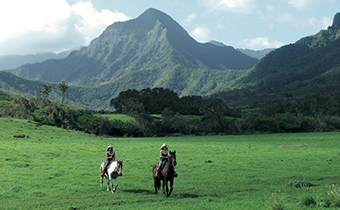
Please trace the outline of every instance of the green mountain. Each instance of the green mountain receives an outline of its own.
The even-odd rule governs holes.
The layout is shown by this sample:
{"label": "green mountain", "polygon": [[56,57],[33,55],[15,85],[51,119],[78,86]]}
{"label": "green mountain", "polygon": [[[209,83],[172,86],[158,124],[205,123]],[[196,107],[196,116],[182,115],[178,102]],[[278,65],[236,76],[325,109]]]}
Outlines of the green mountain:
{"label": "green mountain", "polygon": [[340,12],[334,16],[333,24],[326,30],[322,30],[318,33],[312,36],[305,37],[299,40],[295,43],[284,46],[269,53],[262,59],[250,70],[237,79],[233,81],[230,86],[233,91],[229,91],[213,95],[213,97],[219,97],[233,104],[241,104],[253,102],[262,102],[284,96],[292,96],[299,97],[310,94],[314,94],[318,92],[331,92],[338,91],[340,87],[340,26]]}
{"label": "green mountain", "polygon": [[[67,58],[60,60],[50,60],[37,64],[24,65],[17,69],[13,70],[17,75],[31,79],[45,81],[32,85],[30,80],[23,79],[7,72],[9,78],[7,82],[3,82],[4,76],[0,74],[0,94],[6,94],[10,91],[21,95],[26,92],[33,95],[38,95],[43,83],[47,83],[55,85],[63,80],[70,82],[70,87],[67,92],[67,103],[77,106],[94,109],[108,109],[110,100],[124,90],[160,87],[171,89],[181,96],[190,95],[198,95],[222,99],[227,102],[229,106],[256,104],[283,97],[301,97],[319,92],[333,93],[339,90],[340,72],[340,13],[335,14],[332,26],[312,36],[304,37],[293,44],[287,45],[272,51],[259,61],[243,54],[230,47],[223,47],[212,44],[202,44],[197,42],[188,35],[185,30],[181,27],[167,15],[155,9],[149,9],[136,19],[111,25],[87,47],[72,52]],[[58,95],[52,96],[57,100],[61,99],[58,91],[54,91]],[[16,84],[18,80],[26,82]]]}
{"label": "green mountain", "polygon": [[259,59],[259,60],[266,56],[267,54],[276,49],[272,48],[269,48],[261,50],[255,50],[243,49],[237,48],[239,49],[235,49],[251,57]]}
{"label": "green mountain", "polygon": [[97,38],[92,41],[89,46],[73,52],[65,59],[57,60],[50,60],[40,63],[25,65],[11,71],[19,76],[34,80],[40,80],[50,82],[59,82],[64,80],[73,85],[82,86],[97,86],[102,84],[115,83],[120,83],[126,88],[164,86],[168,88],[186,91],[187,84],[178,84],[178,75],[174,75],[174,71],[181,76],[193,74],[200,69],[207,71],[213,75],[218,70],[239,70],[250,69],[258,60],[245,55],[239,52],[232,47],[218,47],[209,43],[204,44],[196,42],[181,26],[170,17],[164,13],[155,9],[149,9],[137,18],[129,21],[115,23],[110,26]]}
{"label": "green mountain", "polygon": [[[259,60],[266,56],[265,55],[274,50],[274,48],[269,48],[261,50],[256,50],[244,49],[238,48],[235,50],[239,51],[244,54],[257,59]],[[223,47],[227,46],[224,43],[213,40],[212,40],[208,42],[217,46]]]}

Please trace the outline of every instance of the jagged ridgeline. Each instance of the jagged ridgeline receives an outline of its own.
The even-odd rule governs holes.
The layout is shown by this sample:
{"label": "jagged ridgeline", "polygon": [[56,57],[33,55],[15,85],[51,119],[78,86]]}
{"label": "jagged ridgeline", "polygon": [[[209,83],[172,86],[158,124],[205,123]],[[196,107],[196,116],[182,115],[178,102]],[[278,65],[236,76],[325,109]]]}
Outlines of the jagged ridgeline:
{"label": "jagged ridgeline", "polygon": [[[25,65],[10,71],[21,77],[56,84],[62,81],[69,82],[68,96],[69,100],[80,106],[87,108],[102,109],[109,107],[109,101],[123,91],[130,89],[138,89],[160,87],[166,88],[175,92],[180,96],[193,95],[208,96],[222,99],[230,105],[246,105],[254,101],[261,102],[275,98],[267,96],[281,96],[287,93],[300,97],[320,91],[331,93],[339,90],[340,70],[340,22],[340,16],[338,12],[334,17],[333,24],[326,30],[322,30],[317,34],[303,38],[293,44],[284,46],[271,52],[259,61],[244,54],[228,46],[220,46],[210,43],[198,43],[175,21],[164,13],[155,9],[149,9],[135,19],[112,24],[97,38],[92,41],[89,46],[72,52],[65,59],[55,60],[50,60],[40,63]],[[21,93],[13,83],[6,83],[6,88]],[[256,99],[251,102],[250,98],[261,96],[261,101]],[[35,92],[30,89],[29,93]]]}
{"label": "jagged ridgeline", "polygon": [[[168,15],[155,9],[149,9],[135,19],[124,22],[118,22],[111,25],[97,38],[92,41],[89,46],[73,52],[65,59],[57,60],[49,60],[42,63],[21,66],[13,71],[16,75],[30,79],[57,83],[64,80],[75,86],[95,86],[111,84],[115,89],[110,95],[116,95],[118,86],[120,91],[133,88],[162,87],[168,88],[180,93],[184,92],[188,94],[203,94],[198,90],[204,88],[206,93],[215,88],[209,83],[216,83],[215,86],[224,84],[230,80],[229,76],[233,74],[232,78],[239,75],[238,70],[250,69],[258,60],[241,53],[229,46],[219,47],[209,43],[203,44],[196,41],[175,21]],[[201,87],[192,87],[192,81]]]}
{"label": "jagged ridgeline", "polygon": [[232,82],[233,92],[221,92],[214,95],[214,97],[223,98],[231,103],[248,97],[248,101],[244,101],[241,103],[251,103],[250,98],[258,97],[252,101],[263,102],[268,101],[268,99],[276,99],[286,95],[290,96],[301,97],[306,95],[315,94],[319,92],[330,93],[339,91],[340,87],[339,83],[340,79],[340,13],[337,13],[334,17],[332,26],[329,26],[327,30],[322,30],[314,35],[302,38],[295,43],[284,46],[269,53],[262,59],[250,70],[239,78]]}

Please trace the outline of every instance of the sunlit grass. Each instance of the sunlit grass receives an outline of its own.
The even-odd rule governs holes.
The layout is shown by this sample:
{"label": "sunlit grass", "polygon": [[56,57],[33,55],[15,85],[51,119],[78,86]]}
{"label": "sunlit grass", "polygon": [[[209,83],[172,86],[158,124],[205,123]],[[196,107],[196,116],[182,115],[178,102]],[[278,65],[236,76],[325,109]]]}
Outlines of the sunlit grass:
{"label": "sunlit grass", "polygon": [[[340,133],[271,134],[267,135],[176,137],[152,138],[105,138],[74,131],[70,131],[48,126],[37,126],[33,123],[23,120],[0,118],[0,197],[1,209],[68,209],[72,208],[85,209],[158,209],[160,204],[163,208],[182,209],[265,209],[282,206],[288,209],[304,209],[303,202],[308,203],[311,196],[318,205],[333,192],[339,192]],[[167,199],[160,194],[154,195],[152,172],[152,164],[158,160],[159,148],[162,143],[167,143],[170,150],[177,150],[177,164],[176,169],[180,177],[175,179],[174,190],[171,196]],[[118,159],[124,159],[123,176],[119,178],[119,186],[115,194],[106,191],[106,187],[100,189],[99,178],[99,166],[105,159],[105,150],[108,144],[113,145]],[[15,138],[24,134],[24,138]]]}

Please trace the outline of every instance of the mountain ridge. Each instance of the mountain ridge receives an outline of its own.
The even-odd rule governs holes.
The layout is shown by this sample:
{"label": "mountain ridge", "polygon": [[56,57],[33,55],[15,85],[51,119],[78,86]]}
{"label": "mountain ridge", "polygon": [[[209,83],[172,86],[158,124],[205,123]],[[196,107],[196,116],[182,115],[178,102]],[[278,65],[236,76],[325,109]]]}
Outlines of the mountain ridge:
{"label": "mountain ridge", "polygon": [[[174,48],[167,37],[170,29],[162,27],[162,21],[156,19],[152,28],[132,35],[127,31],[121,29],[125,22],[112,24],[109,30],[104,32],[96,39],[91,42],[92,46],[85,47],[80,50],[74,51],[62,61],[62,68],[67,69],[62,71],[56,67],[60,61],[51,60],[38,64],[30,64],[16,70],[34,69],[34,71],[22,71],[21,74],[28,74],[39,80],[45,76],[51,77],[58,76],[53,82],[57,83],[63,80],[70,81],[61,76],[67,75],[74,78],[81,77],[82,83],[74,81],[70,85],[69,93],[75,103],[97,109],[106,109],[109,105],[109,100],[116,96],[122,91],[129,89],[138,89],[160,87],[167,88],[176,92],[179,96],[194,95],[223,99],[229,106],[248,105],[252,103],[264,103],[268,101],[288,96],[301,97],[321,91],[331,92],[339,90],[340,70],[340,32],[338,28],[339,12],[334,17],[333,24],[326,30],[322,30],[314,35],[304,37],[292,44],[286,45],[270,52],[250,69],[210,68],[210,61],[215,66],[221,67],[225,61],[214,63],[218,56],[213,55],[214,59],[208,56],[205,60],[200,60],[200,53],[193,52],[184,48]],[[234,52],[235,48],[214,46],[210,43],[204,44],[194,41],[192,49],[196,50],[201,48],[207,50],[202,54]],[[129,27],[135,30],[133,26],[139,18],[129,21]],[[104,71],[94,68],[87,71],[81,71],[89,67],[101,66]],[[110,51],[110,44],[115,46],[115,51]],[[41,71],[42,67],[53,71]],[[118,38],[125,32],[124,39]],[[179,43],[183,41],[171,38]],[[102,75],[107,80],[100,80]],[[135,35],[140,39],[133,39]],[[103,51],[96,51],[97,47]],[[107,35],[111,39],[105,39]],[[99,42],[103,38],[105,42]],[[146,50],[149,54],[143,54]],[[89,83],[83,82],[88,79]],[[237,55],[243,54],[239,51]]]}
{"label": "mountain ridge", "polygon": [[56,61],[46,61],[42,63],[22,66],[12,71],[16,75],[30,79],[52,82],[57,82],[65,79],[75,85],[95,86],[116,81],[127,75],[132,76],[131,72],[145,70],[160,75],[167,71],[178,68],[195,70],[196,69],[241,70],[251,68],[258,60],[245,55],[237,51],[232,47],[218,47],[211,44],[202,44],[197,42],[175,21],[171,17],[160,11],[151,8],[147,10],[137,18],[124,22],[118,22],[108,26],[100,36],[90,42],[90,46],[71,52],[67,58]]}

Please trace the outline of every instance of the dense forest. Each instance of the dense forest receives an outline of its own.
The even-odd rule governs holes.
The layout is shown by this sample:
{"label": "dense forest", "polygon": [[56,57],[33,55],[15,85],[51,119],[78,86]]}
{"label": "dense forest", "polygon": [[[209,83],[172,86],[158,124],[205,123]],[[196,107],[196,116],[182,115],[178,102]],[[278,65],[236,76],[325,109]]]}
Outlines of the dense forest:
{"label": "dense forest", "polygon": [[[328,94],[322,93],[297,100],[278,100],[262,105],[255,109],[228,108],[222,100],[210,99],[205,99],[199,96],[189,96],[180,98],[177,94],[168,89],[154,88],[155,89],[129,90],[120,93],[118,97],[110,100],[117,113],[127,114],[136,120],[128,122],[118,120],[111,120],[102,116],[100,112],[72,108],[62,104],[52,103],[49,99],[36,97],[32,98],[0,96],[0,117],[17,118],[27,119],[40,125],[49,125],[69,129],[77,130],[96,135],[119,136],[158,136],[181,135],[200,135],[233,134],[271,133],[312,132],[318,132],[337,131],[340,127],[340,93]],[[159,118],[155,118],[152,114],[158,114]]]}

